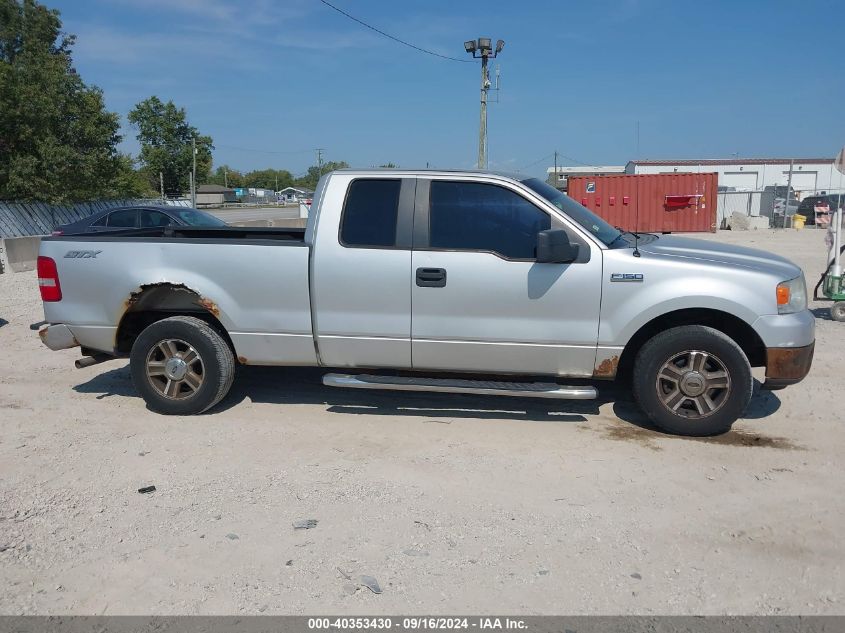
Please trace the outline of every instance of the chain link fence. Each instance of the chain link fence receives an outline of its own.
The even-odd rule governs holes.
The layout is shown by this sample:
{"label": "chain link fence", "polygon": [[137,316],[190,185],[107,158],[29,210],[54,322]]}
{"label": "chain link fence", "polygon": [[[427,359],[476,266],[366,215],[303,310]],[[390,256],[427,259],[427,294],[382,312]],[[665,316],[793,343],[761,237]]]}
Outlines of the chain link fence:
{"label": "chain link fence", "polygon": [[0,201],[0,238],[8,238],[49,235],[57,226],[74,222],[84,218],[98,211],[124,206],[143,205],[190,206],[190,201],[183,199],[170,199],[164,200],[156,199],[133,199],[94,201],[69,205],[51,205],[39,202],[23,203]]}

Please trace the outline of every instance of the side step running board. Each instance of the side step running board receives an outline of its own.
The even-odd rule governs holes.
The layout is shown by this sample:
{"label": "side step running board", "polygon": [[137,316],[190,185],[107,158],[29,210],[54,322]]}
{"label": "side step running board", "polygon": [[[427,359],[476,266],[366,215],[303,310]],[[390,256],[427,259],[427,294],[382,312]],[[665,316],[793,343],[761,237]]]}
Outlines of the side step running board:
{"label": "side step running board", "polygon": [[538,398],[573,399],[596,399],[598,390],[591,386],[564,386],[553,383],[525,382],[513,382],[390,376],[382,376],[366,374],[346,374],[330,373],[323,376],[323,384],[328,386],[364,389],[383,389],[408,391],[439,392]]}

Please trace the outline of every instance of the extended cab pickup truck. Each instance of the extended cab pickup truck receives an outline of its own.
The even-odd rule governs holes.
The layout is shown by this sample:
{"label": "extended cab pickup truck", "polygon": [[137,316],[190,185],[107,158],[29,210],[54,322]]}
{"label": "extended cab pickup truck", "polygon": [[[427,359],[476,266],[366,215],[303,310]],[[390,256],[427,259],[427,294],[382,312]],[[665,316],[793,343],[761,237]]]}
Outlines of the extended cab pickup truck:
{"label": "extended cab pickup truck", "polygon": [[[765,366],[765,388],[779,388],[801,381],[810,369],[814,346],[814,318],[808,310],[803,272],[788,260],[764,252],[681,237],[623,233],[539,179],[469,171],[342,170],[321,178],[306,229],[168,227],[92,235],[45,237],[37,268],[47,324],[39,333],[51,350],[80,345],[84,356],[76,365],[86,366],[111,357],[129,357],[133,382],[151,410],[167,414],[195,414],[215,406],[229,391],[237,364],[333,367],[323,378],[326,385],[353,388],[434,391],[546,398],[595,398],[594,382],[628,376],[638,404],[657,426],[670,432],[699,436],[725,432],[742,414],[753,392],[752,366]],[[571,387],[560,383],[566,378],[586,379]]]}

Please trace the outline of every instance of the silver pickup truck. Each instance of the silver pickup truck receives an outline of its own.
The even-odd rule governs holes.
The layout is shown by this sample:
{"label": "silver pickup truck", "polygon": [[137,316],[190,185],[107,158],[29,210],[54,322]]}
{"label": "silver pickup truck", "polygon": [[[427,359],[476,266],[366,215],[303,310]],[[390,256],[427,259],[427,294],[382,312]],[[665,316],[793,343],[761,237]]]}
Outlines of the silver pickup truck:
{"label": "silver pickup truck", "polygon": [[321,178],[306,229],[205,228],[179,227],[128,230],[110,234],[47,237],[42,241],[37,270],[47,324],[39,334],[51,350],[82,346],[81,367],[112,357],[129,357],[133,382],[151,410],[167,414],[196,414],[216,405],[230,389],[237,364],[332,367],[323,380],[326,385],[351,388],[432,391],[546,398],[596,398],[595,381],[627,378],[640,406],[657,427],[678,434],[707,435],[725,432],[742,414],[753,392],[752,366],[765,366],[765,387],[775,389],[801,381],[810,369],[814,346],[814,317],[808,310],[803,272],[788,260],[764,252],[681,237],[623,233],[541,180],[511,175],[465,171],[342,170]]}

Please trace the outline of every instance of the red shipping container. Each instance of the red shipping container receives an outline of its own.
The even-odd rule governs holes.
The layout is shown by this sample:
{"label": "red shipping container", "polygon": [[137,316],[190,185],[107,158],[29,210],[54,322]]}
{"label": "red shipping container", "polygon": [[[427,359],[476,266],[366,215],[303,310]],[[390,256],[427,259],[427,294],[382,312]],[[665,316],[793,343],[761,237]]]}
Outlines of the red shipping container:
{"label": "red shipping container", "polygon": [[[583,204],[612,225],[629,231],[662,233],[681,232],[715,232],[718,183],[718,173],[673,173],[661,174],[591,176],[573,176],[568,179],[568,195]],[[614,200],[612,204],[602,204],[602,200]],[[622,200],[622,204],[614,204],[616,200]]]}

